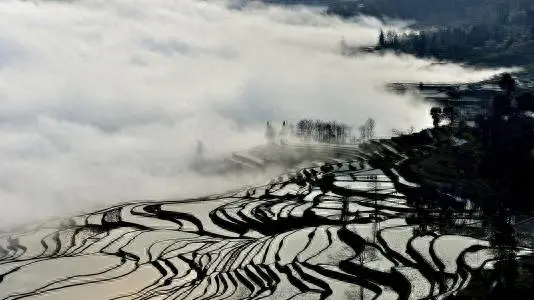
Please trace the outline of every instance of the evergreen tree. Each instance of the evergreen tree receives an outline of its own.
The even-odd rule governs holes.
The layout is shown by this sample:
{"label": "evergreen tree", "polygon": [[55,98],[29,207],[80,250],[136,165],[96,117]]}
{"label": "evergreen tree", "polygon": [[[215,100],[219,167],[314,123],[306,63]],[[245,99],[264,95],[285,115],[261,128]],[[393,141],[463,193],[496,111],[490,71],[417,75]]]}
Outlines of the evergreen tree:
{"label": "evergreen tree", "polygon": [[449,120],[449,121],[451,125],[455,125],[456,123],[455,121],[457,120],[456,115],[457,117],[457,111],[453,105],[455,103],[451,102],[448,105],[443,108],[442,113],[443,117],[444,117]]}
{"label": "evergreen tree", "polygon": [[283,122],[279,135],[282,143],[285,143],[288,131],[288,127],[285,120]]}
{"label": "evergreen tree", "polygon": [[379,34],[378,45],[380,47],[384,47],[386,45],[385,36],[385,35],[382,29],[381,29]]}
{"label": "evergreen tree", "polygon": [[392,47],[395,49],[399,49],[400,45],[400,41],[399,36],[397,33],[394,33],[392,43]]}
{"label": "evergreen tree", "polygon": [[425,54],[427,47],[427,40],[426,36],[424,32],[420,32],[419,34],[414,37],[412,41],[413,47],[415,54],[419,56],[423,56]]}
{"label": "evergreen tree", "polygon": [[394,47],[397,42],[398,44],[398,36],[396,32],[391,30],[387,32],[386,37],[385,43],[389,46],[392,47]]}

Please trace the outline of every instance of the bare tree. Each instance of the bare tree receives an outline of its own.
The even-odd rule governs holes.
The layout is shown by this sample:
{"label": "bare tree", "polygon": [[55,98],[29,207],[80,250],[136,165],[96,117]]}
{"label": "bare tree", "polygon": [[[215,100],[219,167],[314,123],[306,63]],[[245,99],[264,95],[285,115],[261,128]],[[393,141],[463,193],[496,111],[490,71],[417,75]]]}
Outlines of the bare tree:
{"label": "bare tree", "polygon": [[365,126],[366,126],[367,138],[369,139],[373,139],[375,135],[375,129],[376,123],[374,119],[370,118],[366,121]]}
{"label": "bare tree", "polygon": [[332,121],[328,122],[320,120],[314,120],[304,119],[297,122],[295,135],[302,138],[309,139],[313,139],[320,142],[343,143],[348,142],[346,141],[351,139],[349,137],[350,133],[350,128],[348,125],[338,122]]}
{"label": "bare tree", "polygon": [[414,133],[415,131],[415,130],[414,126],[411,126],[405,131],[398,129],[392,129],[391,131],[394,136],[410,135]]}
{"label": "bare tree", "polygon": [[359,127],[360,135],[360,139],[363,141],[369,140],[374,138],[376,122],[371,118],[369,118],[363,125]]}
{"label": "bare tree", "polygon": [[361,141],[365,141],[366,139],[366,129],[364,125],[363,125],[358,128],[360,132],[360,139]]}

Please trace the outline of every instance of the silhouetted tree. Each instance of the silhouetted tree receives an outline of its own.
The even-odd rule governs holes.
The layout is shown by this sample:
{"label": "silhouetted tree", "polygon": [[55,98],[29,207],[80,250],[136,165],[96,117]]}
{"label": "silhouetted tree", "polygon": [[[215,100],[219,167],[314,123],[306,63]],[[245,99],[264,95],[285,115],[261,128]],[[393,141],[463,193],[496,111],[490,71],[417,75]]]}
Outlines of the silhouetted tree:
{"label": "silhouetted tree", "polygon": [[297,122],[296,131],[295,135],[303,138],[308,139],[312,138],[317,141],[322,142],[343,143],[349,140],[350,127],[345,124],[333,121],[329,122],[318,120],[313,121],[308,119],[304,119]]}
{"label": "silhouetted tree", "polygon": [[368,139],[373,139],[375,134],[375,129],[376,123],[374,119],[370,118],[366,121],[365,125],[365,135],[367,138]]}
{"label": "silhouetted tree", "polygon": [[358,127],[360,134],[360,139],[361,141],[365,141],[366,139],[366,128],[363,124],[362,126]]}
{"label": "silhouetted tree", "polygon": [[297,124],[296,135],[302,138],[306,139],[310,139],[312,134],[312,124],[311,120],[305,119],[298,121]]}
{"label": "silhouetted tree", "polygon": [[432,118],[433,122],[433,126],[436,128],[438,127],[441,120],[442,112],[441,108],[439,107],[432,107],[430,111],[430,114]]}
{"label": "silhouetted tree", "polygon": [[280,131],[279,135],[282,140],[282,141],[286,139],[288,133],[288,129],[286,121],[283,121],[282,126],[280,130]]}
{"label": "silhouetted tree", "polygon": [[515,91],[516,87],[516,82],[514,78],[508,73],[503,73],[505,74],[502,74],[497,83],[498,83],[499,87],[509,94]]}
{"label": "silhouetted tree", "polygon": [[384,30],[380,30],[378,41],[378,46],[380,47],[384,47],[386,44],[385,39],[385,35],[383,31]]}
{"label": "silhouetted tree", "polygon": [[395,32],[393,36],[392,45],[392,46],[396,51],[399,48],[400,44],[400,40],[399,35]]}
{"label": "silhouetted tree", "polygon": [[413,42],[413,47],[416,55],[420,55],[421,56],[425,54],[427,47],[427,40],[425,32],[420,32],[419,35],[417,35]]}
{"label": "silhouetted tree", "polygon": [[443,117],[449,120],[451,124],[453,124],[456,118],[456,111],[453,106],[450,104],[443,108],[442,113]]}
{"label": "silhouetted tree", "polygon": [[388,45],[392,45],[394,40],[395,32],[390,30],[386,34],[386,44]]}

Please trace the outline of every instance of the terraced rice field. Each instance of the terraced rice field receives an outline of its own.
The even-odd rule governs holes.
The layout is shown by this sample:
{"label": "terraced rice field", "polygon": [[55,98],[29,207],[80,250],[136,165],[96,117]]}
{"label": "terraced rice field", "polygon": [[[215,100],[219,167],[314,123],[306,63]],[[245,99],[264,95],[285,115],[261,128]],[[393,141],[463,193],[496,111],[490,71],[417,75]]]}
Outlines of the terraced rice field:
{"label": "terraced rice field", "polygon": [[[28,226],[14,233],[0,235],[0,299],[272,299],[440,299],[454,294],[468,285],[473,271],[486,267],[497,255],[487,241],[467,236],[444,234],[434,231],[420,233],[408,217],[414,210],[398,187],[418,188],[417,184],[406,181],[397,171],[387,172],[373,168],[366,159],[374,155],[393,155],[402,161],[403,155],[389,145],[378,147],[370,154],[351,146],[289,145],[294,161],[310,166],[292,170],[266,185],[198,199],[124,204],[87,214]],[[272,146],[279,152],[256,149],[245,154],[237,153],[227,160],[247,168],[261,168],[290,150]],[[522,254],[529,255],[530,251],[524,248]]]}

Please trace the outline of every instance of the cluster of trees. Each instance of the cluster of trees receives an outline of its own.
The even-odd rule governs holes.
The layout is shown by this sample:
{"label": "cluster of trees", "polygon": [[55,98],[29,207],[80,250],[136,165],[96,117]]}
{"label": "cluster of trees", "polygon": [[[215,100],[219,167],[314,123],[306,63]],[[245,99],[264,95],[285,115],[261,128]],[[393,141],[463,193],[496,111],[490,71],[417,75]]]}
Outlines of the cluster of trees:
{"label": "cluster of trees", "polygon": [[534,95],[529,92],[517,93],[517,84],[510,74],[506,73],[499,79],[498,84],[503,91],[501,95],[496,96],[493,100],[492,106],[493,116],[497,118],[506,115],[510,115],[514,116],[520,114],[525,111],[529,111],[534,112]]}
{"label": "cluster of trees", "polygon": [[432,107],[430,111],[430,114],[432,118],[434,127],[438,127],[443,120],[448,120],[451,122],[449,123],[454,123],[456,119],[457,112],[453,105],[451,104],[450,104],[446,106],[442,108],[443,107]]}
{"label": "cluster of trees", "polygon": [[411,135],[415,132],[415,128],[412,126],[411,126],[406,130],[396,129],[392,129],[392,134],[397,137],[405,135]]}
{"label": "cluster of trees", "polygon": [[514,64],[527,64],[534,61],[534,57],[524,54],[532,51],[532,42],[534,42],[534,11],[530,26],[503,26],[499,24],[481,24],[463,27],[449,27],[438,29],[401,34],[391,31],[385,32],[381,31],[378,36],[377,49],[386,49],[413,54],[420,57],[433,57],[439,59],[458,61],[467,61],[475,63],[497,63],[509,65]]}
{"label": "cluster of trees", "polygon": [[375,131],[376,123],[374,119],[370,118],[364,123],[364,124],[359,127],[360,136],[360,140],[363,141],[367,141],[373,139],[375,135]]}
{"label": "cluster of trees", "polygon": [[482,135],[484,160],[481,167],[484,173],[495,187],[497,195],[495,202],[500,203],[504,201],[507,206],[534,206],[530,204],[530,186],[534,179],[533,173],[534,169],[534,120],[527,112],[534,112],[534,97],[531,93],[518,91],[515,81],[510,74],[504,74],[498,82],[503,92],[494,98],[490,115],[478,118],[479,127]]}
{"label": "cluster of trees", "polygon": [[[478,141],[482,147],[476,160],[471,159],[470,164],[480,163],[477,179],[483,179],[491,189],[491,193],[484,195],[477,201],[483,209],[485,216],[489,216],[489,223],[491,230],[491,245],[496,249],[499,260],[495,268],[495,275],[500,287],[509,287],[514,285],[514,281],[517,276],[517,263],[515,259],[517,243],[516,235],[512,222],[512,213],[509,207],[518,210],[525,208],[533,209],[533,205],[529,203],[531,194],[530,186],[533,181],[534,161],[533,153],[534,145],[534,118],[525,117],[525,111],[534,111],[534,96],[527,92],[519,92],[516,82],[510,74],[504,73],[496,82],[502,92],[493,99],[491,112],[488,116],[484,111],[480,116],[476,130],[480,135]],[[462,109],[458,107],[433,107],[430,112],[436,128],[444,117],[458,121],[452,127],[453,131],[461,131],[462,126],[455,126],[463,121],[459,114],[455,114],[455,109]],[[428,213],[416,207],[417,216],[423,221],[429,221]],[[456,152],[456,164],[462,164],[461,151]],[[452,219],[451,214],[445,213],[441,219],[446,221]],[[427,230],[426,225],[422,225],[422,231]],[[457,190],[451,192],[456,195]]]}
{"label": "cluster of trees", "polygon": [[[481,164],[478,176],[485,178],[493,189],[492,194],[489,199],[485,199],[486,208],[495,219],[493,221],[496,232],[494,239],[494,244],[513,246],[512,234],[506,220],[509,216],[504,213],[503,207],[514,206],[514,202],[527,195],[529,184],[533,180],[534,162],[533,152],[534,148],[534,118],[529,117],[526,111],[534,112],[534,95],[528,92],[519,92],[516,81],[509,73],[501,74],[496,83],[503,91],[493,99],[491,113],[487,115],[483,111],[477,118],[477,127],[469,132],[481,137],[476,141],[480,144],[482,151],[478,152]],[[444,107],[434,107],[429,110],[435,127],[439,127],[442,120],[447,119],[451,121],[451,132],[461,133],[467,127],[460,125],[466,122],[459,112],[462,108],[449,105]],[[461,164],[462,157],[459,152],[455,152],[457,164]]]}
{"label": "cluster of trees", "polygon": [[303,119],[297,122],[295,135],[304,139],[309,140],[313,140],[321,142],[327,142],[344,143],[348,141],[351,134],[351,127],[346,124],[340,122],[332,121],[326,121],[306,119]]}
{"label": "cluster of trees", "polygon": [[455,28],[451,27],[438,30],[417,32],[400,34],[392,31],[385,33],[382,30],[379,34],[377,47],[380,49],[389,49],[412,54],[423,57],[425,56],[451,60],[462,60],[479,56],[484,57],[488,52],[495,53],[508,51],[512,48],[527,42],[534,40],[534,27],[524,31],[516,30],[518,31],[507,30],[498,25],[492,26],[482,24],[464,28],[460,27]]}
{"label": "cluster of trees", "polygon": [[[476,142],[480,147],[476,146],[477,157],[472,158],[468,164],[477,164],[476,180],[484,180],[491,189],[491,193],[481,196],[479,203],[487,216],[491,216],[490,223],[493,232],[491,240],[492,246],[498,249],[501,261],[496,268],[502,285],[511,284],[515,269],[514,250],[517,245],[514,229],[511,223],[511,212],[509,208],[519,211],[524,209],[532,210],[534,206],[531,201],[531,185],[534,180],[534,118],[529,117],[526,111],[534,112],[534,96],[530,93],[520,91],[514,78],[509,74],[505,73],[495,82],[503,91],[492,100],[492,108],[489,113],[483,112],[477,118],[477,127],[469,131],[479,137]],[[443,118],[450,118],[449,108],[433,107],[430,112],[437,127]],[[461,150],[456,157],[457,164],[461,164]],[[454,131],[461,131],[461,126],[452,126]],[[458,124],[462,122],[460,115],[457,115]],[[421,218],[427,217],[422,214]],[[452,109],[462,109],[458,107]]]}
{"label": "cluster of trees", "polygon": [[418,30],[411,33],[401,34],[393,32],[380,32],[378,40],[378,49],[390,49],[423,57],[434,57],[440,59],[469,62],[483,65],[488,64],[511,65],[526,65],[534,63],[534,2],[530,0],[421,0],[361,0],[359,1],[334,1],[328,4],[327,13],[350,17],[361,14],[382,18],[387,17],[395,19],[412,20],[416,21],[412,28]]}
{"label": "cluster of trees", "polygon": [[[534,112],[534,95],[530,92],[517,92],[517,83],[509,73],[505,73],[496,81],[497,85],[501,88],[502,92],[493,99],[491,103],[491,107],[492,117],[497,119],[504,116],[511,117],[519,117],[524,116],[524,112],[527,111]],[[436,106],[431,108],[430,112],[433,122],[434,127],[438,127],[442,121],[447,120],[451,123],[466,123],[460,116],[462,110],[454,106],[455,102],[450,100],[445,107]],[[450,99],[460,99],[461,97],[460,93],[454,90],[446,92]],[[484,113],[479,115],[476,119],[478,120],[480,126],[483,126],[481,120],[487,118],[485,110]]]}
{"label": "cluster of trees", "polygon": [[[534,62],[534,55],[530,55],[534,50],[534,2],[527,0],[508,0],[508,5],[487,0],[476,5],[488,10],[486,14],[480,14],[480,18],[465,17],[463,23],[445,22],[438,26],[432,26],[430,30],[420,30],[401,34],[391,31],[386,32],[381,31],[378,36],[377,49],[388,49],[416,55],[422,57],[431,57],[448,60],[485,64],[525,65]],[[381,14],[411,19],[425,19],[425,11],[429,12],[441,5],[434,1],[408,0],[399,1],[387,0],[373,0],[372,6],[384,2],[392,5],[378,5],[384,9]],[[446,3],[442,5],[458,15],[465,7],[465,1],[456,7],[450,7]],[[418,4],[408,5],[409,2],[417,2]],[[472,12],[478,12],[482,9],[476,10]],[[415,13],[424,15],[411,15]],[[452,2],[456,1],[448,0],[446,2]],[[481,0],[476,0],[471,3]]]}
{"label": "cluster of trees", "polygon": [[375,131],[376,123],[374,119],[370,118],[361,126],[359,126],[359,137],[354,136],[352,127],[342,122],[305,119],[300,120],[294,125],[284,121],[278,131],[272,126],[271,122],[267,122],[265,135],[268,141],[273,141],[278,137],[283,141],[290,136],[298,137],[304,140],[312,140],[324,143],[353,143],[367,141],[373,139],[375,135]]}

